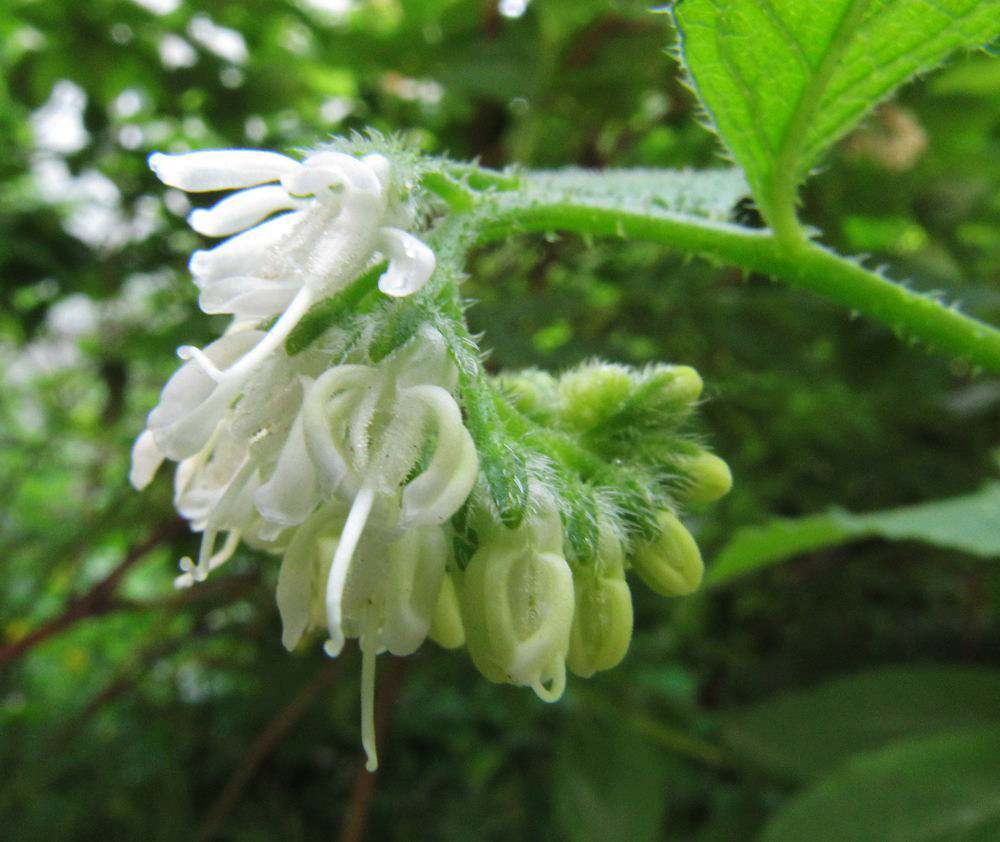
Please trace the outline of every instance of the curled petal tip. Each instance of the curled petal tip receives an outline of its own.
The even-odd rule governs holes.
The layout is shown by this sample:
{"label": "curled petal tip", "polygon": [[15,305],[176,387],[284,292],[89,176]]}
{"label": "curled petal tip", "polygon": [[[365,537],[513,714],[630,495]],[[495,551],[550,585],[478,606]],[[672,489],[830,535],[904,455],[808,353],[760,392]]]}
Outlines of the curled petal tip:
{"label": "curled petal tip", "polygon": [[391,178],[391,166],[390,162],[385,156],[378,153],[372,153],[363,157],[362,160],[375,174],[384,189],[389,186]]}
{"label": "curled petal tip", "polygon": [[436,265],[436,259],[433,251],[419,239],[399,229],[386,227],[381,229],[379,236],[379,247],[389,259],[389,267],[379,280],[378,284],[380,291],[393,297],[403,297],[413,294],[423,287],[432,275]]}
{"label": "curled petal tip", "polygon": [[228,236],[256,225],[278,210],[287,210],[302,205],[301,201],[293,199],[283,187],[272,185],[266,185],[240,191],[222,200],[209,209],[200,208],[193,211],[188,218],[188,222],[194,230],[206,236],[217,237]]}
{"label": "curled petal tip", "polygon": [[478,455],[470,434],[462,422],[460,409],[452,396],[443,388],[431,384],[407,388],[406,393],[424,402],[432,412],[437,430],[437,445],[428,467],[410,482],[403,491],[400,524],[405,527],[441,524],[449,519],[459,508],[472,490],[479,468]]}

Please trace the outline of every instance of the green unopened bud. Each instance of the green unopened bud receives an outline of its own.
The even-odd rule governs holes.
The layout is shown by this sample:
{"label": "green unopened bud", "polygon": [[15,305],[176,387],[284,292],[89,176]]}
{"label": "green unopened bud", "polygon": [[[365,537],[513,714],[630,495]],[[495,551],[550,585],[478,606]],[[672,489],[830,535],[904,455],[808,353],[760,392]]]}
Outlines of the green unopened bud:
{"label": "green unopened bud", "polygon": [[706,451],[702,451],[696,455],[678,460],[678,467],[686,474],[688,483],[681,493],[685,499],[695,502],[707,503],[716,501],[731,490],[733,480],[729,465],[717,456]]}
{"label": "green unopened bud", "polygon": [[454,581],[451,575],[446,575],[443,581],[429,631],[429,637],[436,643],[446,649],[453,649],[461,647],[465,642],[465,633],[461,617],[458,597]]}
{"label": "green unopened bud", "polygon": [[626,654],[631,638],[633,623],[633,614],[630,590],[624,579],[593,577],[576,584],[576,604],[567,663],[570,669],[579,676],[588,678],[597,671],[609,669],[617,665]]}
{"label": "green unopened bud", "polygon": [[660,389],[662,395],[670,399],[685,403],[692,403],[700,397],[703,387],[702,378],[694,368],[682,365],[660,365],[653,368],[653,378],[661,384]]}
{"label": "green unopened bud", "polygon": [[565,686],[565,658],[568,650],[574,607],[573,576],[565,559],[555,552],[538,551],[528,540],[518,540],[523,534],[513,540],[492,542],[480,548],[473,556],[464,572],[461,593],[461,606],[467,646],[477,668],[488,680],[530,687],[545,701],[557,701]]}
{"label": "green unopened bud", "polygon": [[665,596],[679,596],[691,593],[700,585],[704,569],[700,551],[692,536],[680,521],[671,513],[665,510],[657,513],[657,521],[660,531],[658,536],[651,541],[641,543],[636,547],[632,559],[632,566],[645,584],[658,594]]}
{"label": "green unopened bud", "polygon": [[631,375],[624,366],[604,363],[594,363],[566,372],[559,381],[559,394],[562,404],[562,417],[567,424],[581,430],[592,429],[616,413],[630,395],[634,387]]}
{"label": "green unopened bud", "polygon": [[552,375],[538,369],[528,369],[515,373],[503,373],[498,379],[505,392],[510,395],[516,408],[521,412],[537,420],[545,420],[552,417],[558,402],[558,383]]}

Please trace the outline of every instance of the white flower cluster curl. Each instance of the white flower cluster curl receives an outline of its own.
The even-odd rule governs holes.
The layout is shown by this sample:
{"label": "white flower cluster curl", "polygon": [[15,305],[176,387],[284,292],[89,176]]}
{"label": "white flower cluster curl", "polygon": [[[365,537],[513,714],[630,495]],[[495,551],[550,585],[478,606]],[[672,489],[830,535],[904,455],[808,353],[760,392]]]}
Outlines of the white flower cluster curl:
{"label": "white flower cluster curl", "polygon": [[[469,495],[478,474],[478,456],[454,396],[456,373],[440,333],[425,325],[402,347],[376,363],[364,358],[332,365],[318,349],[290,356],[284,342],[312,305],[331,296],[382,261],[389,261],[377,288],[390,297],[410,296],[426,283],[436,266],[432,250],[405,229],[413,214],[394,186],[390,160],[377,153],[358,158],[338,151],[319,151],[299,161],[274,153],[254,150],[212,150],[179,155],[153,154],[149,164],[164,183],[189,192],[238,190],[209,209],[193,211],[188,221],[200,234],[230,238],[191,257],[190,266],[204,312],[234,317],[224,336],[204,348],[184,347],[177,352],[187,362],[170,378],[134,447],[130,480],[138,489],[147,486],[165,457],[179,462],[175,477],[175,507],[203,535],[198,560],[183,559],[179,587],[201,580],[232,556],[240,541],[285,555],[278,592],[286,645],[293,647],[308,627],[326,627],[328,654],[338,655],[347,637],[359,638],[365,657],[364,740],[371,766],[375,763],[372,716],[374,654],[384,650],[407,655],[425,639],[443,585],[448,542],[443,527]],[[314,622],[314,593],[322,593],[322,618]]]}

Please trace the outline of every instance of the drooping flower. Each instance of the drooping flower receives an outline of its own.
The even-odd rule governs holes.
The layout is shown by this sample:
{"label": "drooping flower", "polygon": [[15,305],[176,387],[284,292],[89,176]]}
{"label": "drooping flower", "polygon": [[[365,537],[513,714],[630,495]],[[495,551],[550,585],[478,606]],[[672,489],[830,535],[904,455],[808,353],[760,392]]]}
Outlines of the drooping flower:
{"label": "drooping flower", "polygon": [[386,295],[405,296],[417,291],[428,280],[435,266],[433,251],[403,228],[412,223],[412,213],[393,187],[391,162],[377,152],[360,158],[330,149],[313,153],[300,162],[277,153],[257,150],[209,150],[176,155],[153,154],[149,165],[165,184],[190,192],[238,190],[209,209],[196,209],[188,219],[193,228],[209,237],[230,237],[214,248],[194,252],[190,265],[206,313],[228,313],[247,318],[264,318],[290,309],[299,310],[304,300],[315,301],[334,292],[377,261],[378,254],[390,262],[378,285]]}
{"label": "drooping flower", "polygon": [[575,606],[567,664],[576,675],[588,678],[596,672],[614,667],[624,658],[631,640],[633,621],[631,593],[625,577],[624,552],[621,537],[607,522],[599,522],[597,554],[592,563],[574,572]]}
{"label": "drooping flower", "polygon": [[271,476],[254,495],[257,508],[264,517],[284,527],[301,523],[321,502],[336,498],[350,503],[326,586],[330,654],[336,655],[343,646],[342,599],[355,548],[377,502],[381,508],[380,523],[404,530],[439,525],[449,520],[470,493],[478,472],[478,455],[451,391],[456,376],[439,332],[425,327],[407,345],[375,366],[341,365],[327,371],[308,387],[300,414],[290,432]]}
{"label": "drooping flower", "polygon": [[302,402],[268,478],[253,493],[254,508],[276,530],[292,530],[279,577],[278,597],[285,645],[291,649],[310,628],[327,630],[326,652],[336,658],[348,638],[358,638],[363,654],[362,706],[363,740],[372,769],[376,761],[372,720],[375,654],[387,650],[400,656],[416,650],[428,634],[441,593],[451,547],[444,526],[469,495],[478,474],[478,455],[452,393],[456,375],[439,332],[424,327],[402,348],[375,365],[349,364],[335,366],[304,386]]}
{"label": "drooping flower", "polygon": [[[189,221],[196,230],[215,237],[236,234],[212,249],[195,251],[189,266],[201,292],[200,303],[204,312],[232,314],[238,324],[277,317],[267,331],[236,331],[204,350],[184,345],[177,353],[192,364],[182,368],[166,387],[159,406],[151,413],[149,425],[160,454],[180,459],[199,449],[182,440],[175,445],[169,440],[188,433],[203,444],[220,419],[222,410],[240,395],[253,372],[277,351],[311,305],[338,291],[384,257],[390,262],[378,285],[388,296],[406,296],[420,289],[434,271],[435,257],[423,242],[395,225],[410,223],[410,213],[393,188],[390,161],[378,153],[359,158],[337,151],[319,151],[299,162],[273,152],[254,150],[210,150],[177,155],[153,154],[149,164],[164,183],[191,192],[239,190],[209,209],[193,211]],[[147,439],[140,454],[145,465],[154,457]],[[140,469],[135,478],[141,481],[147,471]],[[197,391],[200,401],[189,397]]]}
{"label": "drooping flower", "polygon": [[361,709],[362,713],[362,742],[368,756],[368,769],[377,768],[374,728],[374,684],[376,655],[386,651],[396,655],[407,655],[417,650],[428,635],[445,578],[450,550],[444,527],[434,526],[394,529],[382,508],[391,501],[381,500],[374,506],[378,511],[367,529],[356,537],[347,533],[351,514],[339,501],[320,509],[296,530],[284,556],[278,582],[277,600],[283,626],[283,642],[288,649],[295,647],[307,631],[329,628],[329,590],[333,569],[338,562],[340,548],[350,540],[352,562],[340,588],[340,629],[346,637],[358,639],[362,655]]}

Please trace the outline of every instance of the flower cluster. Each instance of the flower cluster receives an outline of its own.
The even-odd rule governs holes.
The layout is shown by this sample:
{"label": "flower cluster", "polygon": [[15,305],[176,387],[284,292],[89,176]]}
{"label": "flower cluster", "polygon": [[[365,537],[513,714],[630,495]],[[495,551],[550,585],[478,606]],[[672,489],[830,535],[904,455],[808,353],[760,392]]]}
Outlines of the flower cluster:
{"label": "flower cluster", "polygon": [[[283,343],[312,305],[332,296],[363,273],[387,259],[377,287],[388,296],[402,297],[420,290],[434,270],[434,254],[421,240],[397,226],[410,223],[412,214],[393,183],[390,162],[378,153],[359,158],[337,151],[318,152],[299,162],[267,151],[221,150],[150,158],[151,166],[164,183],[189,191],[239,190],[207,210],[195,210],[188,221],[202,234],[231,237],[213,249],[195,252],[190,265],[204,311],[234,317],[226,334],[203,349],[184,347],[178,352],[186,361],[168,382],[133,450],[131,482],[140,489],[149,483],[164,458],[176,460],[175,506],[203,536],[198,560],[183,559],[179,586],[199,581],[232,556],[241,540],[285,555],[278,593],[287,645],[292,646],[313,621],[311,593],[321,592],[328,653],[338,655],[347,637],[359,638],[366,655],[387,649],[397,655],[414,651],[426,635],[444,571],[444,525],[468,496],[478,472],[477,454],[454,396],[455,370],[439,333],[425,326],[400,349],[374,364],[361,350],[332,366],[324,350],[290,356]],[[313,569],[316,550],[322,550],[321,570]]]}
{"label": "flower cluster", "polygon": [[[228,238],[212,249],[195,252],[189,263],[204,312],[233,317],[224,335],[204,348],[179,348],[184,363],[167,383],[133,449],[131,482],[145,488],[165,458],[176,461],[175,506],[202,538],[198,559],[182,559],[178,586],[192,585],[231,558],[241,541],[282,556],[277,592],[286,648],[319,633],[334,658],[353,637],[362,651],[362,736],[371,769],[376,765],[373,719],[375,657],[378,653],[412,654],[428,636],[448,649],[466,645],[476,667],[490,680],[531,687],[545,701],[561,697],[568,669],[584,677],[617,664],[626,653],[632,630],[632,602],[625,571],[631,567],[656,592],[672,596],[694,590],[702,576],[699,550],[674,513],[677,499],[713,499],[729,489],[726,465],[675,433],[700,395],[701,381],[691,368],[662,366],[638,372],[619,366],[587,364],[556,379],[535,370],[491,381],[468,376],[479,367],[478,355],[456,337],[424,286],[435,271],[436,257],[424,241],[409,184],[385,155],[322,150],[299,160],[257,150],[216,150],[150,158],[151,167],[166,184],[190,192],[236,191],[209,209],[194,210],[189,223],[203,235]],[[304,348],[292,348],[289,339],[312,308],[338,302],[367,277],[366,306],[327,324]],[[383,339],[409,296],[422,301],[424,316],[387,346]],[[504,510],[497,484],[513,490],[514,510]]]}

